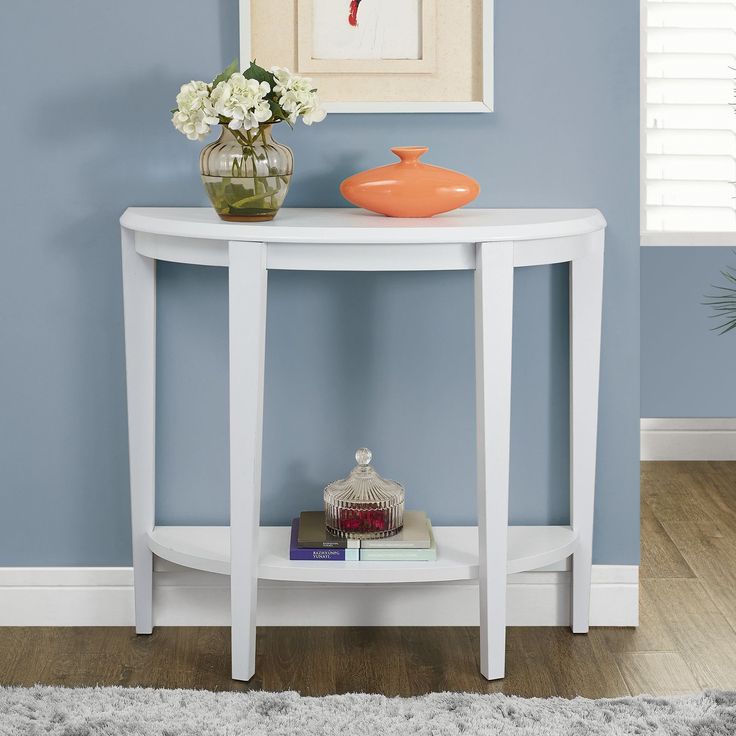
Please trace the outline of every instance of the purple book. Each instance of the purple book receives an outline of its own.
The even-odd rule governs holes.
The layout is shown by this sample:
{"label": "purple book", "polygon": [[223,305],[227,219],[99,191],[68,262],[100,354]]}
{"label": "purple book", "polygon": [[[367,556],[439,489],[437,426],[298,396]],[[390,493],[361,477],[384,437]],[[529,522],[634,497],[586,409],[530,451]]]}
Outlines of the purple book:
{"label": "purple book", "polygon": [[299,518],[292,520],[291,530],[290,547],[290,560],[349,561],[358,561],[360,549],[356,548],[304,548],[298,546],[298,536]]}

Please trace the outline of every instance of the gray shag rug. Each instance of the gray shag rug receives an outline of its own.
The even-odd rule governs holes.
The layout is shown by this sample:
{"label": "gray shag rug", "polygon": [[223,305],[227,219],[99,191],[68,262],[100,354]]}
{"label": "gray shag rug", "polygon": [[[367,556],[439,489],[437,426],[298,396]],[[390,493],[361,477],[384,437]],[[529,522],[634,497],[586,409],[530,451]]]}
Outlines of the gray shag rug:
{"label": "gray shag rug", "polygon": [[439,736],[499,734],[521,736],[593,735],[730,736],[736,733],[736,692],[712,692],[677,698],[647,697],[593,700],[583,699],[528,699],[499,695],[438,693],[412,698],[389,698],[378,695],[355,694],[305,698],[294,692],[272,693],[254,691],[241,693],[127,688],[94,688],[72,689],[38,686],[31,688],[0,688],[0,736],[69,736],[220,736],[393,736],[426,735]]}

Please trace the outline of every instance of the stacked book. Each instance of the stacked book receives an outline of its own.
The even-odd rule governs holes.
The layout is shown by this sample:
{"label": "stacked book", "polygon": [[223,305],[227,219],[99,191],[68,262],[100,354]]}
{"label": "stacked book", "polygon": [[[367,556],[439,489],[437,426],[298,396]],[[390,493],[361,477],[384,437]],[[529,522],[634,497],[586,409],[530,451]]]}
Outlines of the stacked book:
{"label": "stacked book", "polygon": [[437,557],[437,549],[430,522],[423,511],[407,511],[404,515],[404,526],[400,532],[390,537],[375,539],[346,539],[332,535],[326,529],[324,511],[318,512],[302,512],[299,518],[293,520],[291,529],[290,560],[378,561],[435,561]]}

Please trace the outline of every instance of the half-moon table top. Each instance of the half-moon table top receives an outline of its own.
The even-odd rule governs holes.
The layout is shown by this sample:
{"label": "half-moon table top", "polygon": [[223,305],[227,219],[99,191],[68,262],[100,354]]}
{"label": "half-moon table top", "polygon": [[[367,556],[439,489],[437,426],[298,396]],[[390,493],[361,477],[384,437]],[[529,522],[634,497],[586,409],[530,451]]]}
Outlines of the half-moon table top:
{"label": "half-moon table top", "polygon": [[212,208],[171,208],[131,207],[126,210],[120,220],[122,226],[133,231],[152,234],[216,240],[253,242],[321,244],[340,243],[360,244],[377,243],[470,243],[529,240],[585,235],[605,228],[606,221],[598,209],[488,209],[466,208],[428,218],[391,218],[354,208],[282,208],[273,221],[243,223],[221,221]]}

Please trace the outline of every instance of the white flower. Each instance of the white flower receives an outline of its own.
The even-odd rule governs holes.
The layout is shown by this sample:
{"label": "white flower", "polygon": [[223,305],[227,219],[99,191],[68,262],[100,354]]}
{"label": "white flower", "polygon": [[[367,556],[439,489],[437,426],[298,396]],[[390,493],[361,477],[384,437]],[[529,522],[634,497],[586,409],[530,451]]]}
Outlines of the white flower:
{"label": "white flower", "polygon": [[199,81],[192,81],[181,86],[176,98],[177,110],[173,113],[172,122],[177,129],[191,140],[202,140],[210,131],[210,126],[220,122],[211,104],[209,88],[206,83]]}
{"label": "white flower", "polygon": [[303,115],[303,120],[306,125],[321,121],[326,117],[326,112],[322,107],[317,93],[313,91],[312,80],[292,73],[287,69],[274,66],[271,70],[275,78],[274,92],[279,96],[278,103],[288,116],[288,120],[292,125],[299,115]]}
{"label": "white flower", "polygon": [[210,124],[207,122],[202,113],[196,112],[185,113],[180,111],[176,111],[172,118],[173,125],[190,140],[198,141],[206,138],[210,131]]}
{"label": "white flower", "polygon": [[205,83],[201,81],[193,81],[182,85],[179,92],[176,97],[176,101],[178,109],[183,112],[187,112],[202,109],[209,106],[209,86]]}
{"label": "white flower", "polygon": [[242,73],[235,73],[226,81],[220,82],[211,93],[212,102],[215,110],[218,114],[231,119],[228,124],[228,128],[250,130],[256,128],[262,123],[270,119],[272,114],[267,98],[271,90],[270,85],[266,82],[259,83],[256,79],[246,79]]}
{"label": "white flower", "polygon": [[325,119],[327,113],[325,109],[319,106],[319,100],[317,100],[317,106],[313,108],[309,107],[302,109],[303,121],[306,125],[320,122]]}

